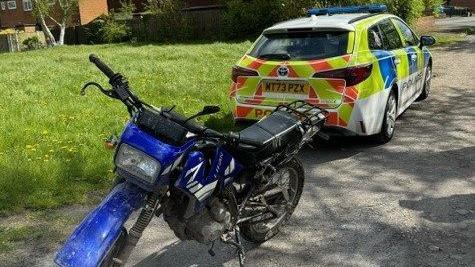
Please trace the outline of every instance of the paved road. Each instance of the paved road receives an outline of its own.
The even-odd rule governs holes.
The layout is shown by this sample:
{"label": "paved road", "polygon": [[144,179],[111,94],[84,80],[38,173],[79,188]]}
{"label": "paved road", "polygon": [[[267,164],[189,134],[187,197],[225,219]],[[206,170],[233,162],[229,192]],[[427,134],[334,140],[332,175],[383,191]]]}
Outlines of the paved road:
{"label": "paved road", "polygon": [[[300,156],[306,168],[306,183],[301,201],[288,225],[279,236],[259,246],[246,244],[248,266],[439,266],[460,265],[475,266],[473,249],[475,237],[475,180],[474,176],[475,140],[474,132],[475,102],[475,41],[473,37],[468,42],[447,48],[434,49],[434,75],[432,93],[427,101],[413,105],[399,118],[395,137],[389,144],[378,146],[363,138],[341,139],[316,151],[306,150]],[[222,245],[216,246],[216,257],[210,257],[207,252],[208,248],[194,242],[179,242],[161,218],[153,221],[131,257],[130,264],[140,266],[238,266],[237,258],[233,249]],[[41,266],[51,264],[52,253],[36,263]]]}
{"label": "paved road", "polygon": [[[474,173],[475,143],[474,130],[475,102],[474,95],[475,81],[475,42],[472,37],[470,42],[448,48],[434,49],[434,77],[431,96],[427,101],[413,105],[398,119],[396,136],[388,145],[378,146],[363,138],[342,139],[317,151],[305,150],[301,156],[306,168],[306,185],[301,201],[290,223],[279,236],[257,247],[247,243],[247,263],[251,266],[374,266],[423,266],[475,265],[474,253],[475,183]],[[237,266],[237,260],[233,249],[221,246],[216,249],[217,255],[213,258],[206,253],[208,248],[193,242],[179,242],[163,221],[159,218],[145,233],[146,239],[142,240],[132,257],[131,263],[138,266]]]}
{"label": "paved road", "polygon": [[466,32],[467,29],[470,28],[472,29],[472,33],[475,29],[475,16],[471,16],[473,17],[456,17],[440,19],[436,20],[436,25],[438,29],[438,31],[445,32]]}

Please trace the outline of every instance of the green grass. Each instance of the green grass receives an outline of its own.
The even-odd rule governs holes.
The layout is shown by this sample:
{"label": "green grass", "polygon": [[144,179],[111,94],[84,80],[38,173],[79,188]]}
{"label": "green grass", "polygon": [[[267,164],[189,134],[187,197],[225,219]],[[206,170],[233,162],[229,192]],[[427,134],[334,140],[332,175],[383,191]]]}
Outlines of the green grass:
{"label": "green grass", "polygon": [[216,104],[222,106],[222,112],[207,122],[214,128],[226,129],[231,126],[230,103],[227,97],[231,67],[252,43],[244,42],[232,44],[142,45],[131,46],[127,44],[65,47],[12,54],[0,54],[0,162],[0,213],[6,214],[27,209],[38,209],[55,208],[66,204],[90,202],[92,196],[104,191],[113,179],[112,151],[104,149],[103,140],[112,133],[119,133],[129,117],[123,105],[106,97],[95,90],[89,91],[86,97],[80,97],[79,90],[86,81],[99,81],[106,86],[107,80],[88,60],[88,53],[96,53],[117,70],[127,76],[133,89],[147,102],[156,106],[176,104],[178,110],[189,115],[201,109],[203,105]]}
{"label": "green grass", "polygon": [[44,229],[32,226],[16,226],[14,227],[5,228],[0,226],[0,252],[8,252],[15,249],[18,245],[15,243],[22,242],[28,240],[34,240],[38,239],[44,235]]}
{"label": "green grass", "polygon": [[432,36],[436,39],[436,43],[435,46],[444,46],[463,41],[467,38],[465,33],[445,33],[435,32],[435,33],[428,34]]}

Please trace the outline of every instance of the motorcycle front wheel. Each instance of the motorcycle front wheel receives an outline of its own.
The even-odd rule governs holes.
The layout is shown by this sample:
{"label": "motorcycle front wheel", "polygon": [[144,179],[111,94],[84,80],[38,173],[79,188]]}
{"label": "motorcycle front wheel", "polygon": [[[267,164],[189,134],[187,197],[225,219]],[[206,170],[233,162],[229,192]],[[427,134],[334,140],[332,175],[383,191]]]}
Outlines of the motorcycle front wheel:
{"label": "motorcycle front wheel", "polygon": [[285,224],[292,214],[300,199],[302,193],[304,182],[304,170],[302,164],[297,158],[294,158],[281,167],[273,174],[269,180],[273,181],[273,185],[263,195],[267,206],[275,214],[275,218],[261,222],[247,222],[240,225],[241,233],[246,240],[255,243],[261,243],[266,241],[278,234],[281,226]]}
{"label": "motorcycle front wheel", "polygon": [[127,230],[123,227],[119,236],[112,247],[109,252],[104,259],[101,264],[100,267],[111,267],[120,266],[120,265],[114,262],[113,259],[119,256],[120,253],[125,246],[127,239],[128,235]]}

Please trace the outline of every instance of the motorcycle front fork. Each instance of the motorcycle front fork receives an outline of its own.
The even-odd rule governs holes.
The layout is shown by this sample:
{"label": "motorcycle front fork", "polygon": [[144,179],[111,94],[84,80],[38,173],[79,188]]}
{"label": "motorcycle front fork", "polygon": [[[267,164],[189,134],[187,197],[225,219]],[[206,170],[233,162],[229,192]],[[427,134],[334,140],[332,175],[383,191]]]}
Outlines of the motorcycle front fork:
{"label": "motorcycle front fork", "polygon": [[119,252],[118,256],[113,259],[114,266],[125,266],[126,263],[134,248],[135,248],[145,229],[149,224],[152,219],[155,215],[159,216],[161,214],[161,210],[158,208],[159,204],[159,193],[154,192],[148,195],[147,201],[138,218],[132,227],[129,231],[125,245],[123,249]]}

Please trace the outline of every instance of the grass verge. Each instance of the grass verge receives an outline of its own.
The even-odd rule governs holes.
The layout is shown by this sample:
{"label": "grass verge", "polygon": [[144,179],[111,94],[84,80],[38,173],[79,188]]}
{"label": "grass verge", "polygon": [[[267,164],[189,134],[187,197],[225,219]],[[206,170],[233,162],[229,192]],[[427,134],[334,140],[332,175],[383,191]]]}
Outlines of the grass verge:
{"label": "grass verge", "polygon": [[436,21],[437,19],[431,16],[426,16],[428,17],[423,17],[419,19],[414,25],[414,29],[419,36],[424,35],[428,35],[433,36],[436,40],[435,46],[444,46],[459,42],[465,41],[467,35],[473,34],[475,28],[471,27],[458,29],[452,32],[442,32],[437,30]]}

